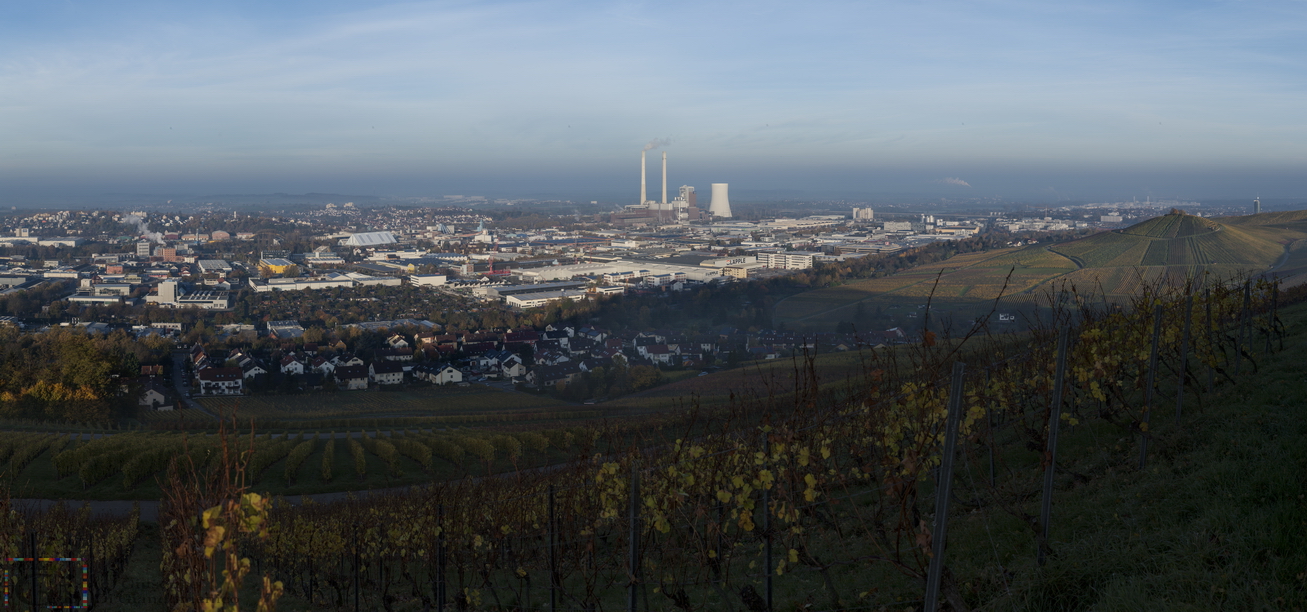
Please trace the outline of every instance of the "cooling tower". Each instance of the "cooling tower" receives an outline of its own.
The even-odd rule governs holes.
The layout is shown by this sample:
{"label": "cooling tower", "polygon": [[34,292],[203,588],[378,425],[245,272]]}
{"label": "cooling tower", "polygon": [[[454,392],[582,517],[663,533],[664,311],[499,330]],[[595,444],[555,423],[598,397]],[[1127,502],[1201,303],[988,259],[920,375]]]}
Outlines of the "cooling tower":
{"label": "cooling tower", "polygon": [[728,183],[713,183],[711,186],[711,201],[709,211],[714,217],[730,218],[732,216],[728,196]]}

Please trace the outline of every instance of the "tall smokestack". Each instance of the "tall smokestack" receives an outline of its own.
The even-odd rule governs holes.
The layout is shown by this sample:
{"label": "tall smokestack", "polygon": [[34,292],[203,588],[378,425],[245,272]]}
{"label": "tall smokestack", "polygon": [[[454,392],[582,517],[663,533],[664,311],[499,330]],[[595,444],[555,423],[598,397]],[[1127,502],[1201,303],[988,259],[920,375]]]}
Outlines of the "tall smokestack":
{"label": "tall smokestack", "polygon": [[643,204],[646,200],[646,152],[642,149],[641,156],[641,174],[640,197],[639,204]]}
{"label": "tall smokestack", "polygon": [[661,202],[666,209],[667,199],[667,156],[666,152],[662,152],[662,198]]}

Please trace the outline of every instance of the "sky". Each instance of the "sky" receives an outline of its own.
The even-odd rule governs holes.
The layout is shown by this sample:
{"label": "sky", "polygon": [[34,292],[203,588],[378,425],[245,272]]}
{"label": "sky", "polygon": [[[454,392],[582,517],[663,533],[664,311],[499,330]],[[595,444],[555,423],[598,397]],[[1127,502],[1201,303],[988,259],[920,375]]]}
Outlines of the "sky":
{"label": "sky", "polygon": [[0,4],[0,203],[118,193],[163,194],[318,192],[410,196],[462,194],[637,200],[639,151],[650,143],[650,193],[657,193],[660,153],[668,152],[671,186],[730,182],[732,192],[816,197],[913,195],[958,198],[1105,199],[1139,197],[1307,197],[1307,3],[1300,1],[1067,1],[715,2],[647,1],[430,2],[75,0],[9,0]]}

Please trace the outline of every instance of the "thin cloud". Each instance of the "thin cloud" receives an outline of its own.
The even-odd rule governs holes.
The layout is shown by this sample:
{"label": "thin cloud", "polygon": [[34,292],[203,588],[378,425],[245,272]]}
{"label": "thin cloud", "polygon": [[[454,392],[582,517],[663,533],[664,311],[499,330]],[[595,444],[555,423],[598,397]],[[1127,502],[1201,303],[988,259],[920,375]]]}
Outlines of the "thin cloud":
{"label": "thin cloud", "polygon": [[951,185],[961,186],[966,187],[972,187],[969,183],[959,178],[950,177],[937,180],[936,183]]}

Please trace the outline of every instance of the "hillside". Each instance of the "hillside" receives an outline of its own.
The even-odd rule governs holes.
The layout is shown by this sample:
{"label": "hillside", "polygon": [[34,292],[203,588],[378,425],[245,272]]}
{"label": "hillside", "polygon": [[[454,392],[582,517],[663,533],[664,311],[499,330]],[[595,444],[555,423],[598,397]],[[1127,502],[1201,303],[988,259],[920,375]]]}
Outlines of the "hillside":
{"label": "hillside", "polygon": [[865,330],[896,325],[911,327],[919,321],[915,312],[932,294],[935,306],[962,321],[983,314],[994,306],[993,300],[1002,294],[1001,308],[1018,309],[1031,306],[1042,289],[1065,282],[1083,293],[1106,294],[1111,300],[1131,295],[1141,287],[1164,278],[1177,283],[1206,271],[1223,278],[1268,272],[1280,266],[1293,269],[1285,281],[1307,281],[1307,251],[1290,247],[1307,239],[1307,211],[1280,212],[1220,219],[1205,218],[1174,211],[1121,230],[1106,232],[1051,246],[1039,245],[963,255],[944,262],[906,270],[895,275],[810,291],[784,300],[775,307],[774,323],[792,329],[831,330],[843,322]]}
{"label": "hillside", "polygon": [[1066,279],[1080,287],[1100,287],[1103,293],[1120,296],[1129,295],[1142,283],[1146,284],[1165,277],[1178,283],[1205,270],[1223,278],[1271,269],[1285,253],[1285,245],[1276,238],[1290,242],[1300,238],[1266,226],[1251,228],[1176,212],[1115,232],[1105,232],[1050,249],[1075,261],[1082,269],[1066,275]]}

